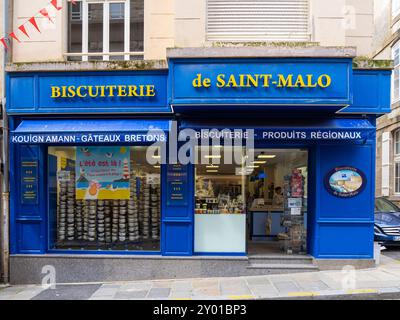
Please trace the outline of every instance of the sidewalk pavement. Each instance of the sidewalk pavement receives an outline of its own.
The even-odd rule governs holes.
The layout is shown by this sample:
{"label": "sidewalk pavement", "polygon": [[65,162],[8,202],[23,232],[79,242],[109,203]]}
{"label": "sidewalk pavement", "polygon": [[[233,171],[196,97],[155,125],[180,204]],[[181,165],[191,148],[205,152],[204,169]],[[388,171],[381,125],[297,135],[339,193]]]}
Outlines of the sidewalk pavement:
{"label": "sidewalk pavement", "polygon": [[213,300],[278,299],[400,299],[400,260],[393,259],[386,256],[381,256],[381,263],[377,268],[361,270],[353,270],[323,271],[303,273],[229,278],[214,278],[146,281],[57,285],[55,289],[48,289],[33,285],[21,286],[12,286],[5,288],[0,288],[0,300],[135,300],[139,299],[172,300]]}

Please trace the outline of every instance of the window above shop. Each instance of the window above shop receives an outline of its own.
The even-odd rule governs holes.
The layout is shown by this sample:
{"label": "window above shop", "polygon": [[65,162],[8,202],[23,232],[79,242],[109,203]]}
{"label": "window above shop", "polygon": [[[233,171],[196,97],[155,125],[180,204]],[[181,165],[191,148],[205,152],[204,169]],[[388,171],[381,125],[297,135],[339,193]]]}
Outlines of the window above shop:
{"label": "window above shop", "polygon": [[400,130],[398,130],[394,132],[393,136],[394,148],[393,146],[394,162],[394,184],[395,192],[396,194],[400,194]]}
{"label": "window above shop", "polygon": [[396,18],[400,13],[400,0],[392,0],[392,19]]}
{"label": "window above shop", "polygon": [[392,55],[394,67],[393,74],[392,79],[393,77],[392,92],[392,103],[399,101],[400,97],[400,76],[399,78],[400,72],[400,42],[398,42],[393,46],[392,51]]}
{"label": "window above shop", "polygon": [[394,152],[396,156],[400,156],[400,130],[396,130],[398,131],[395,131],[394,136],[394,144],[395,142],[394,151],[396,152]]}
{"label": "window above shop", "polygon": [[309,0],[293,0],[287,1],[265,0],[251,1],[253,0],[237,0],[231,1],[207,0],[207,40],[212,41],[256,42],[265,41],[310,41],[309,22]]}
{"label": "window above shop", "polygon": [[69,60],[77,61],[106,60],[128,60],[143,59],[144,52],[144,0],[119,0],[121,1],[106,0],[102,1],[80,0],[74,4],[70,2],[68,5],[68,53],[65,53]]}

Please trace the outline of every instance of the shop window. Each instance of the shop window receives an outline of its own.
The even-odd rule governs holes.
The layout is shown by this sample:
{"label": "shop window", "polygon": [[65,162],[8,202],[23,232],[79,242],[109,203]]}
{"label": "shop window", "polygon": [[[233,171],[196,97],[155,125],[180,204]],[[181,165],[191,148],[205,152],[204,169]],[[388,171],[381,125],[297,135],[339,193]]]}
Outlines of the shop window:
{"label": "shop window", "polygon": [[[242,149],[243,160],[240,165],[234,164],[226,155],[232,154],[232,148],[222,146],[216,154],[210,151],[216,147],[199,147],[197,150],[195,194],[195,252],[206,253],[243,253],[247,250],[249,254],[270,253],[294,253],[303,254],[307,252],[306,244],[307,226],[307,194],[308,154],[307,150],[289,149],[256,149],[246,154]],[[254,155],[254,159],[249,158]]]}
{"label": "shop window", "polygon": [[217,154],[213,153],[209,147],[198,147],[196,153],[197,155],[195,173],[195,252],[233,252],[244,253],[246,249],[246,236],[245,193],[244,176],[241,172],[243,169],[241,165],[231,164],[234,161],[226,161],[225,155],[232,152],[233,148],[225,147],[218,148]]}
{"label": "shop window", "polygon": [[105,250],[160,251],[160,165],[149,165],[146,158],[148,147],[142,147],[108,146],[106,147],[48,147],[49,179],[49,221],[50,249],[85,250]]}
{"label": "shop window", "polygon": [[70,2],[68,5],[68,51],[67,55],[69,60],[87,61],[90,60],[124,60],[143,59],[144,42],[144,0],[125,0],[117,1],[105,0],[101,2],[86,0],[80,0],[74,4]]}
{"label": "shop window", "polygon": [[400,194],[400,161],[396,161],[395,164],[395,192],[396,194]]}
{"label": "shop window", "polygon": [[400,0],[392,0],[392,19],[396,18],[400,13]]}
{"label": "shop window", "polygon": [[395,131],[394,136],[394,152],[395,156],[400,156],[400,130],[396,130],[398,131]]}
{"label": "shop window", "polygon": [[207,40],[212,41],[235,41],[240,42],[255,41],[310,41],[309,22],[309,0],[290,0],[286,1],[266,0],[260,0],[256,1],[252,0],[232,1],[207,0]]}
{"label": "shop window", "polygon": [[392,54],[394,63],[394,67],[392,79],[393,84],[392,87],[392,98],[393,102],[397,102],[400,98],[399,94],[400,90],[400,42],[398,42],[393,48],[392,50]]}

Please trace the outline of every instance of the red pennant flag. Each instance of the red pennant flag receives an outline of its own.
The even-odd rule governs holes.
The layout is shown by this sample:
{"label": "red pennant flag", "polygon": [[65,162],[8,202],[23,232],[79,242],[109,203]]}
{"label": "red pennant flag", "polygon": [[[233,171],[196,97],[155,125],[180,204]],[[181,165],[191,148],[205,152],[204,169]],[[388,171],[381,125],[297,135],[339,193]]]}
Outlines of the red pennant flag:
{"label": "red pennant flag", "polygon": [[24,25],[20,25],[18,29],[23,33],[29,38],[30,38],[28,34]]}
{"label": "red pennant flag", "polygon": [[16,36],[14,32],[13,32],[9,34],[10,37],[14,39],[19,43],[20,43],[20,41],[17,36]]}
{"label": "red pennant flag", "polygon": [[53,21],[50,17],[48,11],[44,8],[40,10],[39,13],[45,17],[51,22],[53,22]]}
{"label": "red pennant flag", "polygon": [[58,1],[56,0],[52,0],[51,3],[57,11],[61,10],[63,8],[58,6]]}
{"label": "red pennant flag", "polygon": [[36,28],[39,33],[41,32],[37,24],[35,17],[31,17],[29,20],[30,23]]}
{"label": "red pennant flag", "polygon": [[4,37],[0,39],[0,41],[3,45],[6,51],[7,49],[8,51],[8,47],[6,39],[6,37],[5,39]]}
{"label": "red pennant flag", "polygon": [[76,5],[76,3],[77,5],[76,0],[70,0],[70,2],[74,5]]}

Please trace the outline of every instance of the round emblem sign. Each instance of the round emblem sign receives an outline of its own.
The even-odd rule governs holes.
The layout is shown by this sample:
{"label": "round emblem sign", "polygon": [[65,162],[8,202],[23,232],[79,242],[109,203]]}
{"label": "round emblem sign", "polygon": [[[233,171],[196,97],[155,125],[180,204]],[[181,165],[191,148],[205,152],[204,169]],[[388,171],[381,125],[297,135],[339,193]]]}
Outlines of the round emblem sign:
{"label": "round emblem sign", "polygon": [[325,180],[325,186],[329,192],[335,196],[343,198],[348,198],[356,196],[364,190],[366,183],[366,178],[364,173],[360,170],[356,168],[352,167],[345,166],[341,166],[333,169],[326,175]]}

